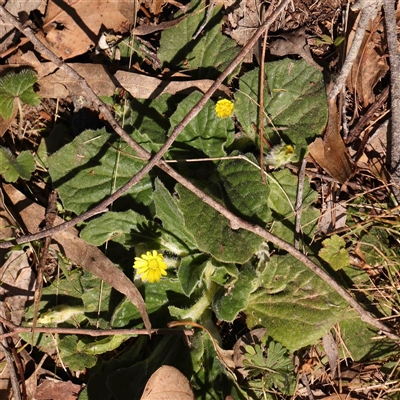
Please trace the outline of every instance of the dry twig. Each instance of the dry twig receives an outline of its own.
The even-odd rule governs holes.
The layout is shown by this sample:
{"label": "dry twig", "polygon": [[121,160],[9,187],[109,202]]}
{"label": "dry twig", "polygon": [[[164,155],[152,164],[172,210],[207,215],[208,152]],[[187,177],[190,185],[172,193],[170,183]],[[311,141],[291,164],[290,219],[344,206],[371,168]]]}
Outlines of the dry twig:
{"label": "dry twig", "polygon": [[388,130],[387,154],[389,167],[392,175],[393,184],[393,191],[398,202],[400,202],[400,62],[398,50],[397,29],[395,14],[395,9],[394,0],[384,0],[385,21],[386,27],[386,34],[388,45],[390,64],[391,107],[391,129]]}

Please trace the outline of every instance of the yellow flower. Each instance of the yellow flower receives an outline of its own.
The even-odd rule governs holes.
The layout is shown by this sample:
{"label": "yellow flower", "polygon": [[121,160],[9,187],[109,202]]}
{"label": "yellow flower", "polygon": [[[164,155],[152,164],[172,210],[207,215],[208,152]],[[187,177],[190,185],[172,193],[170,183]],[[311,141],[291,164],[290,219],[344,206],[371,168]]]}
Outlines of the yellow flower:
{"label": "yellow flower", "polygon": [[234,108],[234,103],[231,101],[226,99],[222,99],[217,102],[215,106],[215,111],[218,117],[221,118],[226,118],[231,116],[233,112]]}
{"label": "yellow flower", "polygon": [[151,283],[160,281],[162,275],[167,275],[166,268],[167,270],[167,264],[163,260],[163,254],[158,254],[156,250],[151,251],[153,252],[148,251],[146,254],[142,254],[141,257],[135,257],[135,261],[133,266],[137,271],[138,274],[144,282],[148,280],[150,284]]}

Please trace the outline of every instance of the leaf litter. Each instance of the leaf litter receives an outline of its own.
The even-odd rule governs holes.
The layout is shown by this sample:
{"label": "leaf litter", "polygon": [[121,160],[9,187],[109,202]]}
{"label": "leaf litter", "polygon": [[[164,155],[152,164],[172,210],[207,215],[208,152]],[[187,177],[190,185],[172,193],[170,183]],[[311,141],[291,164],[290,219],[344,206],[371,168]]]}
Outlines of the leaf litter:
{"label": "leaf litter", "polygon": [[[217,397],[251,398],[272,389],[272,398],[299,397],[313,394],[322,398],[350,398],[358,393],[351,384],[343,387],[345,394],[330,395],[337,387],[321,392],[317,384],[326,384],[325,368],[335,369],[335,357],[351,364],[361,360],[375,360],[377,369],[382,371],[380,382],[391,379],[390,385],[369,389],[368,385],[378,382],[376,376],[365,368],[363,391],[365,395],[390,397],[399,383],[395,364],[390,365],[397,350],[382,338],[373,351],[372,340],[378,333],[359,323],[364,349],[355,339],[357,332],[349,328],[360,319],[354,315],[344,319],[333,296],[325,301],[317,281],[307,280],[300,291],[290,281],[305,276],[300,267],[270,271],[279,262],[284,262],[284,254],[276,254],[250,249],[253,257],[226,259],[231,234],[242,240],[227,224],[217,222],[222,231],[215,236],[203,217],[192,221],[194,209],[210,216],[179,188],[174,189],[168,182],[169,204],[176,206],[174,217],[166,209],[153,221],[154,210],[138,197],[116,204],[116,212],[134,209],[147,221],[121,233],[118,221],[111,231],[103,231],[110,240],[109,255],[79,238],[76,230],[57,233],[52,239],[60,246],[57,251],[77,266],[87,269],[130,299],[119,303],[110,323],[115,326],[139,326],[141,315],[148,327],[189,310],[194,312],[198,304],[182,293],[193,293],[205,302],[202,319],[210,324],[209,309],[218,316],[217,327],[228,327],[229,335],[220,328],[224,344],[262,322],[270,336],[261,344],[250,343],[250,347],[242,351],[250,361],[251,373],[243,382],[234,382],[222,363],[206,361],[215,358],[215,350],[200,335],[194,340],[192,351],[181,347],[177,355],[163,338],[148,359],[153,373],[162,365],[174,365],[187,376],[162,384],[150,378],[142,398],[158,398],[156,393],[176,393],[183,398],[194,398],[186,378],[192,379],[196,396],[201,396],[201,389],[193,382],[206,382],[204,371],[225,381]],[[185,7],[175,2],[143,2],[127,9],[126,2],[92,2],[91,7],[79,0],[62,7],[49,0],[45,14],[42,1],[35,6],[44,16],[38,36],[60,57],[67,60],[107,102],[136,141],[152,150],[157,150],[167,137],[169,125],[179,124],[175,111],[183,109],[187,89],[205,92],[218,74],[233,58],[263,20],[262,2],[209,3],[192,1]],[[320,241],[336,233],[344,235],[337,244],[335,235],[320,253],[321,260],[338,272],[337,279],[345,280],[371,303],[376,302],[379,315],[390,321],[398,304],[389,287],[383,288],[380,282],[398,283],[398,217],[387,187],[390,178],[377,163],[385,157],[385,144],[374,131],[389,105],[384,104],[372,117],[359,137],[367,144],[357,160],[351,158],[360,147],[360,142],[346,143],[341,136],[368,108],[382,88],[388,71],[382,17],[380,13],[372,22],[349,76],[345,113],[330,102],[327,129],[311,126],[310,139],[300,128],[291,133],[291,120],[279,119],[284,108],[278,100],[292,93],[293,87],[280,85],[278,72],[270,72],[266,83],[265,121],[268,139],[278,146],[282,140],[296,143],[297,157],[309,151],[316,164],[309,157],[307,170],[315,195],[319,192],[318,207],[327,210],[316,231],[319,213],[310,200],[303,201],[304,251],[314,257],[323,246]],[[271,171],[269,210],[260,214],[258,204],[251,199],[258,187],[242,175],[247,169],[220,159],[236,151],[247,155],[259,145],[257,119],[252,120],[252,113],[257,113],[258,75],[252,82],[243,79],[245,72],[257,70],[260,52],[258,44],[216,97],[236,98],[235,141],[201,134],[216,117],[203,113],[181,136],[167,157],[172,161],[211,156],[218,149],[215,171],[199,161],[194,168],[177,167],[223,203],[254,223],[266,225],[276,234],[292,241],[294,214],[297,177]],[[356,14],[343,17],[344,5],[339,2],[318,6],[295,0],[271,30],[271,50],[268,54],[268,67],[280,57],[288,59],[287,78],[297,65],[296,55],[320,69],[339,71],[343,50],[338,39],[344,36],[347,47],[351,42],[351,24]],[[17,157],[29,150],[39,166],[39,143],[54,127],[53,140],[75,116],[68,96],[85,96],[80,86],[55,67],[27,49],[22,38],[17,57],[9,55],[10,44],[3,44],[2,54],[17,67],[33,66],[38,76],[37,91],[46,107],[45,98],[58,99],[49,109],[64,126],[39,123],[35,109],[27,104],[20,121],[25,136],[18,135],[12,122],[4,120],[1,145]],[[123,382],[129,374],[128,366],[139,362],[140,340],[130,339],[116,344],[125,356],[103,358],[105,375],[94,373],[85,389],[81,386],[62,388],[46,379],[36,390],[36,399],[70,392],[70,398],[93,398],[93,391],[99,390],[117,399],[126,397],[123,386],[117,387],[112,381]],[[167,279],[150,290],[131,280],[133,272],[116,266],[130,247],[138,254],[155,248],[170,256],[171,275],[182,257],[181,269],[176,276],[182,286],[190,281],[190,288],[179,288]],[[95,359],[89,353],[92,344],[67,335],[58,342],[53,364],[68,368],[77,380],[80,373],[88,374]],[[135,157],[120,143],[109,137],[94,154],[112,154],[116,161],[104,178],[110,193],[118,188],[119,171],[132,171],[124,158]],[[118,44],[119,37],[127,38],[135,20],[139,21],[132,34],[144,34],[161,62],[160,66],[138,52],[132,52],[132,68],[127,70],[128,62],[124,48]],[[85,159],[77,146],[77,172],[81,173],[76,199],[89,206],[99,201],[79,191],[102,176],[103,170]],[[28,232],[37,232],[44,212],[39,196],[27,207],[28,197],[18,195],[26,210],[19,208],[15,199],[9,205],[21,217]],[[308,364],[308,390],[303,376],[296,391],[285,381],[294,375],[273,364],[274,356],[292,364],[286,349],[296,350],[301,359],[296,367],[301,372]],[[65,267],[61,279],[48,275],[51,290],[69,298],[66,307],[77,301],[66,283],[69,274]],[[66,191],[60,173],[60,210],[68,219],[73,209],[69,202],[75,200]],[[184,264],[182,250],[202,259],[195,284],[188,279],[193,263]],[[117,37],[107,53],[96,54],[94,50],[102,31]],[[310,321],[326,308],[326,327],[315,319],[313,327],[306,327],[301,307],[310,312]],[[27,259],[36,260],[33,252],[13,250],[3,268],[16,256],[23,258],[25,267],[18,272],[28,271]],[[87,308],[88,319],[75,315],[60,325],[77,326],[95,320]],[[167,230],[165,220],[179,216],[185,233]],[[192,33],[206,21],[207,7],[212,7],[211,17],[196,40],[191,42]],[[61,151],[50,156],[50,163],[67,156],[65,167],[72,176],[68,156]],[[238,279],[251,285],[245,298],[239,298]],[[101,292],[84,282],[86,275],[76,282],[90,289],[102,304]],[[34,177],[41,181],[48,166],[47,155]],[[32,270],[26,279],[21,274],[18,290],[26,290],[23,281],[32,287]],[[25,178],[32,192],[41,192],[32,178],[26,173]],[[29,295],[14,307],[22,317]],[[18,193],[8,185],[2,185],[2,191],[12,197]],[[349,368],[343,361],[338,371],[344,379]],[[141,124],[144,109],[151,117],[147,126]],[[108,338],[102,346],[111,353],[115,349]],[[267,366],[280,376],[273,378],[262,370]],[[43,139],[40,152],[53,153]],[[122,87],[134,97],[126,104]],[[162,314],[158,304],[168,304],[169,312]],[[372,240],[377,231],[382,239],[380,246]],[[296,114],[301,101],[293,104],[292,116]],[[297,297],[300,304],[285,314]],[[368,289],[368,275],[374,278],[374,286]],[[18,296],[6,292],[7,300],[17,300]],[[68,134],[63,138],[67,143],[76,140]],[[326,206],[326,190],[333,205]],[[191,236],[190,245],[185,247],[186,234]],[[155,302],[157,296],[166,296],[162,303]],[[74,56],[84,57],[84,62],[76,62]],[[138,305],[141,311],[132,310],[131,303]],[[196,26],[184,26],[191,18]],[[370,135],[384,147],[374,145]],[[317,364],[311,362],[316,353],[319,360]],[[145,373],[139,387],[145,388]],[[9,183],[15,179],[2,173]],[[160,196],[156,207],[164,206]],[[289,209],[283,215],[279,211],[281,207]],[[287,323],[296,329],[282,329]],[[190,358],[192,369],[184,367]],[[248,93],[242,96],[245,81]],[[323,335],[334,327],[333,335]],[[109,153],[106,146],[118,150]],[[279,303],[288,304],[279,311]],[[322,177],[326,173],[335,181]],[[242,321],[238,329],[235,321]]]}

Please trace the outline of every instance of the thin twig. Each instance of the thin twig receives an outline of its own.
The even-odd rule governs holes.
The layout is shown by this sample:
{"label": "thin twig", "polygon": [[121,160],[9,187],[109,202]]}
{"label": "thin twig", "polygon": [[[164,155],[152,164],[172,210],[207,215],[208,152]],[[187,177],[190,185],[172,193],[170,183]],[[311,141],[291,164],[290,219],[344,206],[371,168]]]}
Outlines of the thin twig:
{"label": "thin twig", "polygon": [[[261,178],[263,183],[266,184],[264,170],[264,108],[264,96],[265,74],[265,60],[266,50],[267,44],[268,30],[266,30],[263,38],[261,55],[260,59],[259,80],[259,111],[258,130],[260,141],[260,156]],[[261,8],[262,16],[264,8]]]}
{"label": "thin twig", "polygon": [[[48,327],[36,327],[34,333],[65,334],[84,335],[94,337],[121,335],[149,335],[149,331],[146,329],[125,328],[127,329],[107,329],[103,330],[93,329],[66,328]],[[0,334],[0,340],[4,339],[8,337],[16,336],[22,333],[33,333],[33,327],[26,327],[18,326],[0,316],[0,321],[12,331]],[[164,329],[151,329],[150,335],[180,335],[191,336],[195,333],[190,329],[185,329],[181,330],[162,328]]]}
{"label": "thin twig", "polygon": [[346,140],[346,144],[350,144],[359,136],[366,126],[370,124],[373,119],[375,114],[382,106],[386,102],[388,98],[389,92],[389,86],[386,86],[384,90],[377,96],[374,102],[368,109],[364,115],[360,118],[356,124],[351,130]]}
{"label": "thin twig", "polygon": [[[40,253],[40,258],[37,270],[36,286],[34,294],[34,311],[32,331],[32,343],[33,341],[35,328],[36,326],[40,300],[41,298],[43,286],[43,273],[48,257],[49,249],[51,242],[51,236],[47,236],[45,239],[44,244]],[[54,189],[50,194],[48,198],[48,203],[46,211],[45,220],[45,229],[51,228],[54,224],[55,219],[57,215],[57,193]]]}
{"label": "thin twig", "polygon": [[302,208],[303,194],[305,175],[307,161],[305,156],[302,161],[298,176],[298,182],[297,195],[295,207],[295,215],[296,213],[295,222],[295,238],[294,247],[299,251],[299,241],[301,232],[301,222]]}
{"label": "thin twig", "polygon": [[0,350],[2,350],[7,362],[13,394],[15,400],[22,400],[17,374],[15,369],[14,360],[12,355],[8,347],[8,344],[6,340],[4,336],[4,328],[2,324],[0,324],[0,338],[5,340],[2,342],[0,342]]}
{"label": "thin twig", "polygon": [[388,136],[387,153],[390,171],[392,175],[393,185],[393,191],[398,202],[400,202],[400,62],[398,50],[397,30],[394,0],[384,0],[384,5],[386,29],[386,34],[388,46],[390,65],[391,108],[391,129],[388,130]]}
{"label": "thin twig", "polygon": [[203,30],[208,23],[210,19],[212,9],[213,9],[215,4],[215,0],[210,0],[206,14],[205,20],[204,21],[199,28],[195,34],[193,35],[192,40],[196,40]]}
{"label": "thin twig", "polygon": [[365,33],[370,21],[376,16],[380,5],[381,4],[379,0],[359,0],[350,8],[354,11],[360,10],[361,15],[351,47],[341,70],[340,74],[331,90],[329,94],[329,100],[333,100],[341,92],[344,87],[345,83],[359,52]]}

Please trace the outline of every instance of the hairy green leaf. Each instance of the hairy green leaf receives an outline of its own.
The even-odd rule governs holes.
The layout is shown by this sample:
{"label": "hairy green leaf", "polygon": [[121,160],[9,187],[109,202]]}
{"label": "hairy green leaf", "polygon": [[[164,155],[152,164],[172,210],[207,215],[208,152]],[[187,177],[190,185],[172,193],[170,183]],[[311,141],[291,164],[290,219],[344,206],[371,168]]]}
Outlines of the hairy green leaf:
{"label": "hairy green leaf", "polygon": [[[174,142],[174,147],[170,154],[173,158],[189,158],[209,156],[210,157],[222,157],[226,155],[225,147],[229,146],[232,142],[234,138],[234,124],[232,118],[219,118],[216,114],[214,109],[215,105],[212,101],[208,101],[204,107],[196,117],[187,125]],[[171,126],[171,132],[181,121],[186,115],[198,102],[201,98],[202,94],[198,92],[194,92],[180,103],[176,111],[170,118]]]}
{"label": "hairy green leaf", "polygon": [[[88,130],[83,132],[70,143],[59,150],[49,158],[49,169],[53,184],[59,191],[60,196],[64,203],[65,208],[79,214],[85,211],[110,195],[124,184],[145,165],[145,161],[137,159],[134,151],[128,146],[102,129],[97,131]],[[147,205],[152,201],[152,188],[150,179],[147,175],[138,184],[133,186],[122,198],[126,198],[132,204],[137,203]]]}
{"label": "hairy green leaf", "polygon": [[173,27],[162,32],[160,43],[160,48],[158,55],[164,67],[182,70],[185,69],[192,71],[192,76],[198,78],[206,78],[215,79],[219,73],[223,71],[233,58],[237,55],[240,50],[235,41],[222,34],[222,4],[217,4],[211,12],[210,19],[205,27],[203,32],[194,41],[192,38],[206,18],[207,9],[205,0],[201,0],[192,14],[188,15],[179,23]]}
{"label": "hairy green leaf", "polygon": [[[263,120],[265,135],[273,144],[279,144],[281,140],[288,144],[294,144],[297,158],[304,155],[307,145],[315,136],[320,134],[326,125],[328,112],[325,87],[322,73],[302,60],[285,59],[280,61],[265,64],[265,75],[267,87],[264,91],[264,108],[265,116]],[[253,141],[258,141],[258,134],[255,128],[258,124],[259,107],[257,107],[259,100],[259,68],[245,74],[240,80],[240,89],[236,94],[235,112],[245,134]]]}
{"label": "hairy green leaf", "polygon": [[132,210],[124,212],[109,212],[95,219],[90,221],[81,233],[81,237],[88,242],[98,246],[110,240],[114,240],[124,244],[129,239],[125,238],[132,235],[132,231],[138,231],[139,226],[143,226],[148,223],[147,219]]}
{"label": "hairy green leaf", "polygon": [[[271,232],[290,243],[294,243],[295,231],[295,209],[298,187],[298,178],[288,170],[284,169],[270,174],[268,177],[268,181],[270,188],[270,194],[268,198],[268,204],[272,212],[273,217],[275,220]],[[319,211],[311,205],[318,200],[318,193],[311,189],[307,176],[305,177],[303,185],[303,192],[301,216],[300,222],[301,232],[300,238],[304,240],[307,237],[311,237],[318,224]],[[308,242],[312,241],[309,238]]]}
{"label": "hairy green leaf", "polygon": [[16,182],[19,177],[26,180],[30,179],[31,175],[35,170],[35,161],[33,155],[28,151],[23,151],[15,158],[12,153],[8,148],[0,147],[0,174],[2,174],[4,178],[7,182]]}
{"label": "hairy green leaf", "polygon": [[262,238],[254,234],[241,229],[235,230],[231,229],[230,225],[228,220],[209,206],[204,203],[195,195],[182,186],[177,184],[177,191],[180,198],[178,205],[184,216],[186,227],[193,236],[197,243],[198,249],[202,251],[210,254],[218,261],[229,263],[245,263],[257,250],[262,242]]}
{"label": "hairy green leaf", "polygon": [[248,323],[250,328],[259,325],[267,327],[269,335],[291,350],[296,350],[307,345],[315,343],[322,336],[336,323],[341,320],[343,313],[347,306],[343,299],[321,279],[299,261],[290,255],[271,257],[270,262],[266,263],[264,271],[260,279],[260,287],[250,295],[248,306],[245,311],[248,316]]}
{"label": "hairy green leaf", "polygon": [[[271,214],[268,205],[268,198],[270,190],[269,185],[263,184],[260,174],[260,170],[253,165],[242,159],[236,159],[232,160],[223,160],[219,163],[218,170],[221,176],[223,185],[229,198],[230,202],[235,209],[237,215],[247,218],[254,222],[262,224],[269,220]],[[252,162],[257,162],[252,155],[247,155]],[[232,156],[237,155],[234,152]]]}
{"label": "hairy green leaf", "polygon": [[236,282],[226,288],[221,287],[214,297],[212,306],[213,310],[216,314],[217,318],[229,322],[233,322],[239,312],[245,309],[248,304],[250,293],[257,288],[258,279],[255,270],[249,265],[245,265],[242,269]]}
{"label": "hairy green leaf", "polygon": [[12,71],[0,79],[0,114],[5,118],[9,118],[13,115],[14,101],[15,99],[19,99],[23,102],[32,106],[40,104],[40,97],[34,92],[33,87],[37,80],[37,77],[34,71],[30,70],[23,70],[18,73]]}
{"label": "hairy green leaf", "polygon": [[156,178],[155,185],[155,190],[153,196],[156,209],[156,216],[162,221],[163,229],[163,235],[166,247],[178,255],[186,255],[192,250],[196,250],[196,245],[192,235],[190,233],[186,228],[183,215],[178,206],[176,201],[160,180]]}
{"label": "hairy green leaf", "polygon": [[337,235],[333,235],[333,236],[323,241],[322,244],[324,248],[319,251],[319,256],[330,265],[333,269],[337,271],[349,265],[350,264],[350,260],[348,252],[345,248],[345,240]]}

